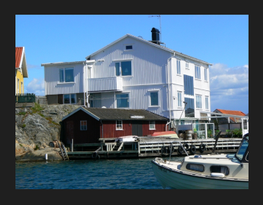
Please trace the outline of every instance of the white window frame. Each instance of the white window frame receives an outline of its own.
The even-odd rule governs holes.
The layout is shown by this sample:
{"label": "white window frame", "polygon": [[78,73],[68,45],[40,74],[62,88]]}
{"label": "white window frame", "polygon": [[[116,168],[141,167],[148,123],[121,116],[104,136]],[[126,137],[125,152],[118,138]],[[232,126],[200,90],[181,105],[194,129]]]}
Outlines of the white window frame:
{"label": "white window frame", "polygon": [[190,69],[189,66],[189,62],[186,61],[185,63],[185,67],[188,71]]}
{"label": "white window frame", "polygon": [[[125,77],[132,77],[133,75],[133,66],[132,59],[125,59],[121,60],[113,60],[114,64],[114,68],[115,76],[118,77],[118,76]],[[122,63],[124,62],[130,62],[131,64],[131,75],[122,75],[122,70],[121,63]],[[119,63],[119,75],[117,75],[116,70],[116,63]]]}
{"label": "white window frame", "polygon": [[[87,129],[87,120],[80,120],[80,130],[82,131],[86,131]],[[85,124],[82,124],[83,123]]]}
{"label": "white window frame", "polygon": [[[160,107],[160,90],[148,90],[149,94],[149,107]],[[151,102],[151,93],[156,93],[157,91],[158,97],[158,104],[156,105],[152,105]]]}
{"label": "white window frame", "polygon": [[[177,91],[177,99],[178,107],[182,107],[182,91]],[[179,96],[180,94],[180,98]]]}
{"label": "white window frame", "polygon": [[209,96],[205,96],[205,109],[208,110],[209,110]]}
{"label": "white window frame", "polygon": [[[132,51],[134,49],[134,45],[132,44],[125,44],[124,47],[124,51]],[[132,48],[131,49],[127,49],[127,46],[131,46]]]}
{"label": "white window frame", "polygon": [[123,130],[123,121],[121,120],[116,120],[116,130]]}
{"label": "white window frame", "polygon": [[[74,72],[74,68],[72,67],[68,67],[66,68],[60,68],[59,71],[59,79],[58,83],[61,84],[71,83],[75,83]],[[66,82],[66,72],[65,71],[67,70],[73,70],[73,81]],[[61,82],[60,76],[61,70],[63,75],[63,79]]]}
{"label": "white window frame", "polygon": [[155,123],[155,121],[149,121],[149,130],[156,130]]}
{"label": "white window frame", "polygon": [[204,80],[207,81],[208,81],[208,75],[207,77],[208,69],[206,68],[204,68]]}
{"label": "white window frame", "polygon": [[[63,94],[63,104],[76,104],[77,103],[76,94]],[[65,103],[64,100],[65,102],[65,95],[69,95],[69,103]],[[72,99],[71,95],[75,95],[75,103],[72,103],[71,101],[71,97]]]}
{"label": "white window frame", "polygon": [[17,78],[17,94],[19,94],[19,78]]}
{"label": "white window frame", "polygon": [[[129,108],[130,106],[130,93],[125,93],[127,92],[123,93],[117,93],[115,94],[116,108]],[[118,101],[117,96],[117,95],[121,95],[119,94],[128,94],[128,107],[118,107],[117,99]]]}
{"label": "white window frame", "polygon": [[177,75],[181,75],[181,64],[180,60],[177,59]]}
{"label": "white window frame", "polygon": [[[196,99],[195,97],[196,103],[196,108],[198,109],[202,109],[202,95],[198,94],[196,94]],[[200,97],[200,102],[199,102],[198,103],[197,98]],[[200,105],[198,104],[200,103]]]}
{"label": "white window frame", "polygon": [[199,65],[195,65],[195,79],[201,80],[201,67]]}
{"label": "white window frame", "polygon": [[23,94],[24,93],[24,89],[23,82],[21,82],[21,93]]}

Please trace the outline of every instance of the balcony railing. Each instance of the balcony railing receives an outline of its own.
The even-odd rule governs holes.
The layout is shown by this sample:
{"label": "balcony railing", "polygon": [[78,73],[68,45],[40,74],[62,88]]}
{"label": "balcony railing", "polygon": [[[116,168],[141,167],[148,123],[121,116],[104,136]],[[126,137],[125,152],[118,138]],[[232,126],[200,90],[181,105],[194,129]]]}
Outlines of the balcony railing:
{"label": "balcony railing", "polygon": [[88,91],[91,92],[101,92],[106,91],[104,92],[111,91],[122,91],[123,89],[123,84],[122,77],[110,77],[108,78],[89,78],[88,81]]}

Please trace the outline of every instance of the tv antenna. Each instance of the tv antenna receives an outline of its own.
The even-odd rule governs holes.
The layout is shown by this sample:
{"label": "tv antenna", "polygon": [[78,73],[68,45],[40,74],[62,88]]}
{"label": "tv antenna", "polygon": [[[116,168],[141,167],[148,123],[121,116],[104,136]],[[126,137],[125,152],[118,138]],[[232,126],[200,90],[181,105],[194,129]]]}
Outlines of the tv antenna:
{"label": "tv antenna", "polygon": [[[158,17],[159,19],[160,29],[160,33],[162,34],[161,27],[161,15],[153,15],[148,17]],[[160,36],[160,42],[161,40],[161,36],[162,36],[161,34]]]}

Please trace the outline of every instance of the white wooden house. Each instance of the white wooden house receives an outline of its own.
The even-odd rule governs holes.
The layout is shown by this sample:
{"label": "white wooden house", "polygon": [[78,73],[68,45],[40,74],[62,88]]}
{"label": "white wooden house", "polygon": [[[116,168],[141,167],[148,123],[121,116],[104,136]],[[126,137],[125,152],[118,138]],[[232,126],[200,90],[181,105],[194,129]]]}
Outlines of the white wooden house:
{"label": "white wooden house", "polygon": [[57,63],[47,63],[43,64],[45,72],[45,93],[49,103],[78,103],[90,107],[124,108],[131,109],[145,109],[162,116],[168,117],[171,121],[180,119],[180,122],[194,121],[200,119],[200,111],[205,111],[210,112],[210,91],[209,68],[209,63],[173,50],[161,45],[158,39],[158,29],[157,31],[157,39],[152,32],[153,39],[150,41],[128,34],[127,34],[97,51],[87,56],[85,61]]}

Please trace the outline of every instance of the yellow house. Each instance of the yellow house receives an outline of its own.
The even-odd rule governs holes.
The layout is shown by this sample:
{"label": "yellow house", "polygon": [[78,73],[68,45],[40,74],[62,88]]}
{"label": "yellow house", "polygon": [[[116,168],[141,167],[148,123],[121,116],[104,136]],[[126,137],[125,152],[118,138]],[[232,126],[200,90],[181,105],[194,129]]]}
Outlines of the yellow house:
{"label": "yellow house", "polygon": [[24,78],[27,78],[28,76],[26,60],[25,51],[25,47],[16,47],[15,50],[15,95],[19,94],[23,94],[24,92]]}

